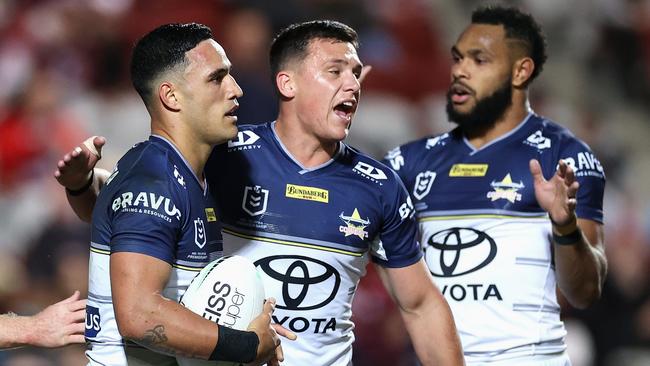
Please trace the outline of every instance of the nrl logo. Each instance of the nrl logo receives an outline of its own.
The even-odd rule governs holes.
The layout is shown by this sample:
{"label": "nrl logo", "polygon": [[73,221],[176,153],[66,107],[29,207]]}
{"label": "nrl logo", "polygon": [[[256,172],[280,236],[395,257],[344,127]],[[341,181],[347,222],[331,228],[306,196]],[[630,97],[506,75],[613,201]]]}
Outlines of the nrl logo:
{"label": "nrl logo", "polygon": [[207,241],[204,223],[201,219],[202,218],[198,218],[194,220],[195,232],[195,242],[197,246],[201,249],[204,247]]}
{"label": "nrl logo", "polygon": [[416,199],[420,200],[426,196],[431,191],[432,184],[436,177],[436,173],[431,171],[425,171],[419,173],[416,177],[415,185],[413,190],[413,194]]}
{"label": "nrl logo", "polygon": [[246,186],[244,190],[244,194],[242,203],[242,207],[245,212],[252,216],[262,215],[266,211],[269,193],[269,190],[263,189],[259,186],[249,187],[251,186]]}
{"label": "nrl logo", "polygon": [[503,180],[499,182],[492,181],[491,185],[495,190],[487,193],[487,197],[494,201],[501,199],[505,199],[512,203],[516,201],[521,201],[522,195],[518,191],[525,187],[522,181],[518,183],[513,182],[509,173],[503,178]]}
{"label": "nrl logo", "polygon": [[357,209],[355,208],[351,216],[345,216],[343,212],[338,217],[347,225],[343,226],[344,225],[339,226],[339,232],[344,233],[346,237],[352,235],[356,235],[362,240],[368,237],[368,232],[364,230],[370,223],[370,219],[362,219]]}

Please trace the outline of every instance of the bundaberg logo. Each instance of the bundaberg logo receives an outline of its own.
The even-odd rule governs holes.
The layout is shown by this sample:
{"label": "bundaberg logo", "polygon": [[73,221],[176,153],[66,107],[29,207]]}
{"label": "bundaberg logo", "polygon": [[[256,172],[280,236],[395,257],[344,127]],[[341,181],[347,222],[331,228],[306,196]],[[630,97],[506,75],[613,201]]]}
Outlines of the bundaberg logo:
{"label": "bundaberg logo", "polygon": [[290,198],[328,203],[329,199],[329,190],[313,187],[296,185],[292,184],[286,184],[285,196]]}

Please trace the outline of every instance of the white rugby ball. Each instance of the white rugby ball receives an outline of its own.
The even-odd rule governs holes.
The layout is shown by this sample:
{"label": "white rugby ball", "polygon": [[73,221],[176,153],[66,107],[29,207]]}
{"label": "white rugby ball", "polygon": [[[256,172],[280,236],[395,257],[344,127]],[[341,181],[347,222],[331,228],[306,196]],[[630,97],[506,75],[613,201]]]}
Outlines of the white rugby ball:
{"label": "white rugby ball", "polygon": [[[251,321],[262,312],[265,295],[263,283],[257,269],[250,260],[241,256],[234,255],[220,258],[210,263],[197,274],[180,300],[182,305],[207,319],[224,326],[239,330],[245,330]],[[222,366],[237,365],[239,363],[208,361],[178,357],[177,360],[180,366],[189,366],[218,365]]]}

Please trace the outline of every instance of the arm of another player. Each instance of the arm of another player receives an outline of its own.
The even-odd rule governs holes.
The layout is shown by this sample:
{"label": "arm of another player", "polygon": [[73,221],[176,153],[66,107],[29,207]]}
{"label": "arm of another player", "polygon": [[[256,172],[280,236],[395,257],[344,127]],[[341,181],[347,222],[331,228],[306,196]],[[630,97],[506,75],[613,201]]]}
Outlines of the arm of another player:
{"label": "arm of another player", "polygon": [[435,285],[422,258],[417,263],[403,268],[388,268],[377,266],[379,274],[385,286],[397,304],[419,359],[423,365],[464,365],[462,349],[450,308],[443,296]]}
{"label": "arm of another player", "polygon": [[607,262],[604,251],[604,242],[603,225],[592,220],[582,219],[577,219],[575,212],[577,203],[576,196],[579,186],[572,168],[567,165],[565,161],[560,160],[558,169],[553,177],[548,181],[543,177],[540,164],[537,160],[531,160],[530,169],[534,179],[535,192],[536,198],[541,207],[548,212],[553,224],[555,251],[554,257],[559,288],[570,303],[576,308],[586,308],[600,297],[607,270]]}
{"label": "arm of another player", "polygon": [[66,190],[66,194],[69,204],[80,219],[86,222],[90,222],[93,208],[100,190],[104,183],[111,174],[107,170],[98,168],[93,169],[97,163],[101,158],[101,150],[106,142],[105,138],[98,136],[92,136],[68,153],[64,155],[62,159],[58,161],[56,170],[54,176],[57,180]]}
{"label": "arm of another player", "polygon": [[14,314],[7,314],[0,316],[0,349],[29,345],[49,348],[62,347],[71,343],[84,343],[85,313],[86,299],[79,299],[80,295],[79,291],[75,291],[71,297],[49,306],[34,316],[18,316]]}
{"label": "arm of another player", "polygon": [[219,339],[219,326],[184,307],[175,301],[163,297],[161,292],[171,273],[171,267],[168,263],[153,257],[138,253],[126,252],[111,253],[110,268],[111,288],[116,319],[120,333],[123,336],[157,352],[186,357],[205,359],[216,359],[215,355],[234,354],[245,355],[245,359],[226,359],[226,361],[251,362],[256,366],[276,357],[281,358],[282,352],[278,350],[280,342],[275,330],[270,325],[274,305],[274,301],[267,301],[262,314],[251,322],[250,331],[255,333],[258,342],[251,342],[250,332],[232,330],[229,335],[238,338],[223,343]]}

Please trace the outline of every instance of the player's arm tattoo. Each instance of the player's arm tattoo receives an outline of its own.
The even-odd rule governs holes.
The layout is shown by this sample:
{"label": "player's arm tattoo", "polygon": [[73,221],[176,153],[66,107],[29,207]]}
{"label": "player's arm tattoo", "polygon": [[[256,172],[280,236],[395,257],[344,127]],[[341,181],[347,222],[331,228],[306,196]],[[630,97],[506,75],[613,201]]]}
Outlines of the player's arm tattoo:
{"label": "player's arm tattoo", "polygon": [[168,337],[165,333],[165,329],[164,325],[157,325],[150,329],[145,331],[143,337],[137,341],[141,345],[158,352],[170,355],[175,355],[177,352],[173,349],[167,346]]}

